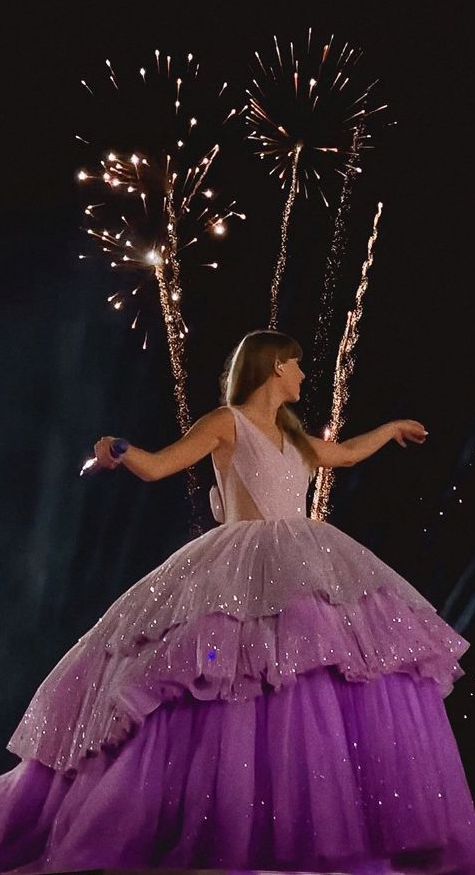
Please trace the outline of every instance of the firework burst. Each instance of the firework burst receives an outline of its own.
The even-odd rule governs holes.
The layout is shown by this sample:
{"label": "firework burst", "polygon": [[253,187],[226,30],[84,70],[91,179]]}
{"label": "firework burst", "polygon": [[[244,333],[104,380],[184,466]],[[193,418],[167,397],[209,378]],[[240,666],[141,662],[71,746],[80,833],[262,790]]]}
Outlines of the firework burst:
{"label": "firework burst", "polygon": [[[149,70],[141,66],[132,82],[130,70],[123,87],[110,61],[106,61],[107,79],[93,89],[82,79],[88,93],[96,98],[94,126],[100,129],[96,137],[76,135],[76,139],[94,151],[96,166],[93,171],[82,169],[77,176],[80,183],[98,191],[98,202],[88,204],[84,211],[88,234],[99,243],[113,270],[135,276],[139,283],[130,283],[130,291],[121,291],[107,298],[115,309],[122,309],[130,302],[136,309],[132,325],[135,329],[142,324],[146,342],[145,296],[141,294],[154,278],[158,282],[174,375],[183,369],[183,342],[188,331],[181,312],[181,262],[207,234],[222,236],[231,217],[246,218],[236,208],[235,202],[225,205],[208,185],[208,176],[219,153],[219,146],[215,144],[202,151],[206,135],[200,134],[199,118],[190,111],[190,78],[194,84],[198,69],[191,54],[187,57],[184,72],[179,76],[170,56],[161,56],[157,49],[153,66]],[[189,425],[183,398],[179,403],[179,418],[182,429]],[[113,137],[122,145],[120,150],[109,148]],[[135,148],[125,153],[125,141]],[[149,109],[152,101],[156,108],[152,115]],[[97,152],[103,156],[97,166]],[[204,265],[217,268],[217,262]]]}
{"label": "firework burst", "polygon": [[307,199],[312,189],[316,187],[325,206],[329,207],[329,195],[325,188],[325,180],[336,173],[344,178],[347,170],[360,173],[361,169],[348,164],[350,157],[364,149],[371,149],[371,134],[365,131],[371,117],[387,108],[387,104],[373,105],[371,99],[378,80],[362,88],[359,66],[363,52],[352,48],[346,43],[340,51],[335,45],[333,36],[322,48],[313,48],[311,32],[304,51],[298,57],[293,42],[285,50],[280,48],[276,36],[274,40],[275,55],[266,67],[257,51],[255,55],[258,63],[251,86],[247,89],[248,105],[246,120],[250,130],[247,137],[255,146],[255,154],[272,165],[268,173],[278,175],[283,189],[293,173],[293,159],[297,146],[300,152],[296,193],[303,192]]}
{"label": "firework burst", "polygon": [[159,156],[157,160],[135,153],[130,156],[110,152],[102,161],[99,172],[81,171],[78,175],[81,182],[95,183],[105,189],[105,200],[97,205],[89,204],[84,211],[88,219],[87,234],[99,244],[112,269],[121,276],[121,286],[126,289],[128,277],[130,290],[117,292],[107,299],[117,311],[130,304],[134,306],[132,327],[137,330],[141,314],[144,333],[143,349],[147,347],[147,323],[143,308],[151,280],[157,280],[176,389],[179,423],[183,432],[190,424],[184,388],[186,378],[184,362],[184,345],[188,329],[182,314],[181,258],[185,251],[199,243],[202,236],[224,226],[225,218],[238,213],[230,208],[223,213],[211,213],[208,199],[203,192],[205,178],[219,151],[217,144],[196,166],[181,173],[175,169],[170,154]]}
{"label": "firework burst", "polygon": [[[335,369],[333,384],[334,388],[330,424],[325,430],[325,440],[337,441],[345,421],[344,413],[349,397],[349,381],[354,369],[354,351],[359,335],[359,326],[363,312],[363,301],[369,282],[369,272],[374,260],[374,249],[378,235],[378,227],[383,205],[379,203],[374,218],[372,232],[368,242],[367,257],[362,266],[360,282],[356,292],[354,309],[348,313],[345,329],[340,342]],[[310,517],[324,522],[330,512],[330,494],[334,479],[334,470],[320,468],[317,477],[315,490]]]}
{"label": "firework burst", "polygon": [[[230,219],[246,219],[233,202],[228,205],[210,186],[210,177],[219,154],[219,144],[209,142],[209,129],[223,121],[223,110],[215,101],[214,114],[208,108],[206,131],[200,126],[198,114],[192,110],[197,86],[198,66],[190,53],[180,68],[171,57],[157,51],[150,67],[129,68],[123,77],[108,59],[99,85],[91,86],[85,79],[80,82],[87,105],[81,133],[75,135],[85,155],[85,165],[95,169],[81,169],[77,175],[78,181],[86,187],[91,201],[84,210],[86,234],[97,243],[118,278],[119,290],[107,298],[113,309],[130,311],[131,327],[142,334],[142,348],[147,349],[151,310],[158,297],[165,325],[180,430],[185,433],[190,425],[185,350],[188,330],[182,311],[182,269],[193,252],[193,262],[215,270],[219,264],[200,254],[207,236],[224,236]],[[89,135],[89,127],[94,128],[95,136]]]}
{"label": "firework burst", "polygon": [[362,51],[351,48],[347,42],[337,49],[333,37],[323,46],[317,47],[310,28],[303,46],[280,46],[276,36],[268,59],[256,51],[252,82],[247,90],[247,108],[245,116],[248,129],[247,138],[255,148],[255,154],[268,166],[270,175],[278,178],[283,190],[290,187],[284,209],[281,228],[281,243],[271,290],[271,328],[276,326],[278,292],[285,267],[289,220],[297,195],[302,194],[308,199],[316,191],[326,209],[341,187],[341,181],[361,173],[360,160],[363,150],[373,148],[369,129],[372,118],[388,106],[373,100],[377,80],[363,87],[360,69]]}

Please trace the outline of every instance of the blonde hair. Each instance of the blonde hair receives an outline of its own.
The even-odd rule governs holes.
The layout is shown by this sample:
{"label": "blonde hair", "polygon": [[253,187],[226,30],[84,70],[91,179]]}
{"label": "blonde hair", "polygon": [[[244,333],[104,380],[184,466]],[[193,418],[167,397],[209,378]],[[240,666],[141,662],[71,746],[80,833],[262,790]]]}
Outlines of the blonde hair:
{"label": "blonde hair", "polygon": [[[284,363],[291,358],[296,358],[300,361],[303,354],[300,344],[288,335],[272,330],[259,330],[248,333],[228,357],[220,379],[221,403],[227,405],[243,405],[250,395],[266,381],[273,372],[276,359]],[[318,466],[317,457],[305,434],[303,426],[299,418],[286,404],[282,404],[277,412],[276,423],[286,434],[291,442],[295,445],[313,473]]]}

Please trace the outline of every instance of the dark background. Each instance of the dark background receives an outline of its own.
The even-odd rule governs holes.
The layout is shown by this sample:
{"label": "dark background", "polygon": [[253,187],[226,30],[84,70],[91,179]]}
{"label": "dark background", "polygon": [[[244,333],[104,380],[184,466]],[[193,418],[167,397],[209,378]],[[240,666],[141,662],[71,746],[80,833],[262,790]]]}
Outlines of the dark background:
{"label": "dark background", "polygon": [[[466,4],[458,2],[304,2],[110,3],[47,3],[19,7],[4,25],[1,50],[2,258],[1,379],[2,386],[1,665],[1,742],[5,745],[37,686],[60,657],[121,593],[190,537],[185,475],[146,485],[124,471],[79,480],[77,471],[100,434],[124,434],[136,445],[155,450],[178,437],[166,345],[160,313],[149,309],[149,350],[130,328],[132,311],[116,313],[104,302],[117,283],[102,260],[77,261],[86,244],[80,229],[84,200],[73,175],[85,162],[73,138],[88,115],[79,80],[103,77],[106,56],[118,70],[151,65],[155,47],[172,54],[194,52],[201,61],[206,81],[231,81],[237,93],[246,85],[253,49],[270,51],[274,32],[283,43],[305,38],[309,24],[320,44],[331,34],[363,47],[368,70],[382,79],[382,91],[399,126],[387,129],[355,189],[334,326],[335,344],[352,300],[378,199],[385,203],[375,261],[366,300],[344,437],[360,433],[389,419],[408,417],[422,419],[431,434],[424,448],[389,446],[356,469],[337,473],[332,522],[368,546],[411,581],[466,638],[474,637],[475,386],[473,360],[474,305],[468,191],[473,166],[469,103],[471,46]],[[218,379],[225,357],[246,331],[267,325],[269,288],[278,242],[282,193],[242,141],[242,130],[225,128],[220,180],[249,218],[219,244],[220,271],[205,272],[190,258],[184,262],[185,313],[190,329],[188,360],[193,418],[218,404]],[[282,289],[281,328],[299,337],[305,349],[304,369],[309,373],[321,282],[336,203],[328,213],[315,203],[297,203],[291,226],[288,267]],[[473,656],[463,661],[467,673],[446,703],[470,779],[475,780],[469,742],[473,727]],[[207,460],[199,466],[201,514],[207,528],[213,523],[205,505],[212,472]],[[327,417],[329,369],[315,407],[314,431],[318,434]],[[125,114],[120,124],[132,143],[131,117]],[[4,751],[0,766],[10,768],[17,760]]]}

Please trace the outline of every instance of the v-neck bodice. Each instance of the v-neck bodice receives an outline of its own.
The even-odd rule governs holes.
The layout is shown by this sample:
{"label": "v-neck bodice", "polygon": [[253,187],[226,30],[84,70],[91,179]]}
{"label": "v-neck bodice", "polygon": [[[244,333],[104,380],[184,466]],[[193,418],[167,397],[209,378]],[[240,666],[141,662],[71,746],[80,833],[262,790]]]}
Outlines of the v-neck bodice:
{"label": "v-neck bodice", "polygon": [[271,444],[280,455],[284,455],[286,448],[286,435],[284,430],[280,430],[281,438],[281,447],[279,448],[272,440],[265,432],[261,429],[245,414],[237,408],[230,408],[234,411],[237,411],[238,414],[246,420],[246,422],[250,424],[251,428],[255,430],[258,434]]}
{"label": "v-neck bodice", "polygon": [[218,522],[235,522],[241,520],[257,519],[268,520],[306,516],[306,496],[310,472],[300,453],[284,433],[282,450],[244,414],[238,408],[230,406],[235,422],[235,441],[233,453],[226,477],[222,476],[213,459],[217,485],[211,491],[210,499],[214,515]]}

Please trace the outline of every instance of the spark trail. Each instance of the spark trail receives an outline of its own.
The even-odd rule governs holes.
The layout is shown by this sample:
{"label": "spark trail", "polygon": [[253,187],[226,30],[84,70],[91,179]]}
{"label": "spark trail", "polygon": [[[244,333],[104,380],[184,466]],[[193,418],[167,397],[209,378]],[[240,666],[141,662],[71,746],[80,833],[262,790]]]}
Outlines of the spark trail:
{"label": "spark trail", "polygon": [[[349,381],[354,369],[355,363],[354,352],[359,336],[359,326],[363,313],[363,300],[369,284],[369,272],[374,260],[374,249],[378,236],[378,227],[383,205],[379,202],[374,218],[372,232],[368,242],[367,257],[362,266],[360,282],[356,292],[354,309],[348,313],[346,324],[339,347],[333,381],[334,391],[330,422],[325,432],[325,439],[337,442],[345,421],[345,409],[349,396]],[[330,500],[330,495],[334,480],[334,474],[333,469],[320,468],[317,476],[316,485],[310,514],[310,518],[325,521],[331,511]]]}

